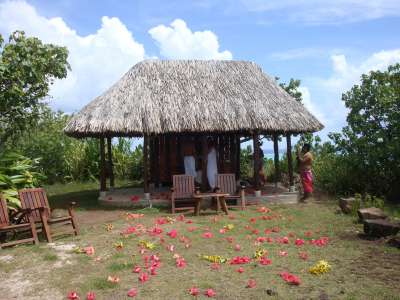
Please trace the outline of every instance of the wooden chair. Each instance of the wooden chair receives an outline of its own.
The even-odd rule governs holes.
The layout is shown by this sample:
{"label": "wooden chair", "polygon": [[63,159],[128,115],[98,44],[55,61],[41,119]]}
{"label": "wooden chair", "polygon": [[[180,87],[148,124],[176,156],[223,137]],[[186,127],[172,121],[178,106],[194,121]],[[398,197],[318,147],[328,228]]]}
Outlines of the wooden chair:
{"label": "wooden chair", "polygon": [[[173,186],[171,189],[171,212],[174,214],[178,210],[182,210],[193,209],[195,205],[195,200],[193,196],[196,190],[194,181],[194,177],[189,175],[173,175]],[[182,206],[178,207],[175,205],[179,202],[181,204],[185,204],[186,206]],[[187,206],[190,202],[191,206]]]}
{"label": "wooden chair", "polygon": [[41,188],[31,188],[29,189],[24,189],[19,191],[19,197],[21,202],[22,208],[29,208],[34,209],[32,215],[33,219],[35,223],[40,223],[42,227],[48,242],[52,242],[52,236],[60,235],[65,233],[52,234],[49,225],[58,224],[71,224],[75,235],[78,235],[79,231],[73,208],[75,204],[73,201],[68,209],[68,216],[53,218],[51,216],[51,211],[45,191]]}
{"label": "wooden chair", "polygon": [[[245,195],[244,191],[244,187],[237,188],[235,174],[231,173],[227,173],[223,174],[216,174],[216,192],[219,192],[228,194],[231,196],[226,197],[227,202],[227,206],[230,208],[234,207],[238,207],[244,210],[246,205]],[[229,205],[229,200],[235,200],[235,205]]]}
{"label": "wooden chair", "polygon": [[32,236],[31,238],[27,238],[3,243],[0,239],[0,248],[8,246],[16,245],[16,244],[33,242],[34,244],[38,244],[38,240],[36,228],[34,222],[32,215],[32,210],[29,208],[21,210],[21,214],[23,214],[23,223],[19,224],[10,224],[10,221],[6,201],[0,193],[0,233],[14,232],[15,233],[19,231],[27,231],[27,228],[31,232]]}

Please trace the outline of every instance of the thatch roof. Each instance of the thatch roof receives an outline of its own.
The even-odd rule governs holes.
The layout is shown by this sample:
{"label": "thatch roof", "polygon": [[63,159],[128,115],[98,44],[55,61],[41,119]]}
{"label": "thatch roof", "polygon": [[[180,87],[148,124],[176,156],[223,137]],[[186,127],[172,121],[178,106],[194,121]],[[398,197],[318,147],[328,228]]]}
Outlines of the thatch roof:
{"label": "thatch roof", "polygon": [[302,104],[296,101],[279,86],[274,79],[269,78],[255,63],[243,61],[165,60],[145,60],[132,67],[123,77],[104,93],[96,98],[71,118],[64,131],[69,135],[78,137],[93,136],[141,136],[145,134],[188,132],[250,132],[257,129],[260,133],[283,132],[316,132],[324,127]]}

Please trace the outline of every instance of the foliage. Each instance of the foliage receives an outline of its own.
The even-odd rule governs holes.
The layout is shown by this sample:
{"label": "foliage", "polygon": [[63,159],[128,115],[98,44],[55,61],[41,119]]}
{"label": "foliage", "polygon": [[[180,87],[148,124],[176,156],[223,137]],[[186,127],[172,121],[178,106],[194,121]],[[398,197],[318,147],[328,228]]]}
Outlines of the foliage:
{"label": "foliage", "polygon": [[240,152],[240,178],[243,180],[248,180],[252,178],[253,178],[253,161],[252,148],[249,144],[245,149],[241,149]]}
{"label": "foliage", "polygon": [[336,152],[345,160],[347,167],[351,170],[349,179],[356,190],[360,192],[369,192],[373,194],[386,195],[393,191],[400,181],[400,64],[392,65],[385,71],[373,71],[366,75],[362,75],[360,85],[356,85],[349,91],[343,95],[342,99],[349,110],[347,119],[348,125],[343,128],[342,133],[333,133],[329,136],[334,142]]}
{"label": "foliage", "polygon": [[35,187],[39,185],[41,181],[45,178],[40,172],[37,172],[38,159],[31,159],[15,153],[6,153],[1,156],[0,161],[0,191],[8,202],[11,209],[15,209],[21,206],[17,193],[18,189]]}
{"label": "foliage", "polygon": [[65,78],[69,67],[67,60],[68,52],[66,48],[57,46],[50,44],[43,44],[39,39],[31,37],[26,37],[23,31],[16,31],[10,35],[8,43],[3,44],[3,39],[0,35],[0,144],[0,148],[13,135],[24,130],[31,122],[37,118],[40,101],[48,95],[50,85],[57,79]]}

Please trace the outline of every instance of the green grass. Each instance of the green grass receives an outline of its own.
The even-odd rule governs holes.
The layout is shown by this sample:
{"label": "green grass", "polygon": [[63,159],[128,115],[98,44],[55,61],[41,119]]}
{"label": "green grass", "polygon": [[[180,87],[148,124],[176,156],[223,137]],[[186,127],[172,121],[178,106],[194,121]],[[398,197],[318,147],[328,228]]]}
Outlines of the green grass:
{"label": "green grass", "polygon": [[[81,235],[77,237],[65,237],[56,243],[72,243],[79,247],[93,246],[96,254],[89,256],[68,251],[60,254],[43,243],[39,246],[21,246],[2,250],[1,255],[10,255],[16,258],[12,263],[0,262],[0,278],[4,278],[0,290],[5,294],[14,281],[8,280],[23,270],[25,275],[24,280],[31,280],[24,299],[29,299],[44,290],[64,295],[73,290],[78,292],[82,298],[90,291],[94,291],[99,299],[126,299],[126,292],[133,287],[138,288],[138,299],[193,299],[187,292],[190,287],[197,286],[202,292],[209,287],[216,291],[218,299],[319,299],[326,295],[331,299],[400,299],[399,270],[400,251],[381,242],[365,240],[360,236],[362,225],[355,223],[353,217],[335,213],[337,203],[328,199],[303,205],[281,205],[269,206],[273,212],[261,213],[254,206],[244,211],[231,211],[232,219],[222,215],[216,217],[215,212],[209,211],[196,218],[189,214],[184,215],[193,223],[177,221],[159,226],[163,231],[164,242],[148,233],[154,226],[157,218],[171,216],[156,209],[144,209],[130,212],[145,214],[140,219],[127,219],[118,211],[112,221],[113,230],[106,232],[102,215],[109,214],[85,197],[97,189],[93,184],[60,186],[59,193],[54,186],[48,189],[53,203],[65,201],[73,194],[82,201],[91,212],[80,211],[76,214],[83,222]],[[219,270],[211,270],[211,264],[198,255],[220,255],[229,258],[239,255],[252,257],[257,248],[264,248],[272,261],[272,265],[262,266],[256,261],[243,265],[245,271],[242,275],[235,271],[239,266],[223,263]],[[161,266],[148,282],[142,284],[138,282],[138,274],[132,273],[133,265],[144,267],[143,256],[139,251],[139,240],[152,241],[157,247],[153,250],[147,250],[146,255],[157,254],[161,260]],[[309,268],[321,259],[327,260],[332,267],[331,272],[318,276],[310,274]],[[291,243],[285,244],[274,242],[255,245],[256,236],[281,237],[288,236]],[[300,277],[301,286],[290,286],[277,275],[283,271],[288,271]],[[176,267],[173,254],[166,249],[169,244],[175,245],[175,253],[185,258],[187,266],[182,269]],[[127,227],[142,224],[145,229],[139,236],[121,234]],[[307,243],[311,239],[316,239],[324,236],[329,237],[329,243],[323,248]],[[97,224],[85,225],[86,216],[96,210]],[[249,278],[257,280],[256,288],[245,288]],[[164,234],[172,229],[177,229],[178,237],[174,239]],[[228,224],[233,224],[234,228],[222,235],[219,230]],[[212,239],[204,239],[201,234],[208,229],[214,234]],[[300,247],[294,245],[295,238],[306,239],[306,244]],[[121,279],[117,284],[107,281],[108,276],[116,276]],[[279,227],[279,232],[265,235],[264,230]],[[189,249],[179,239],[183,236],[191,241]],[[306,261],[299,258],[299,252],[306,252],[309,257]],[[123,250],[117,250],[113,244],[123,241]],[[268,297],[267,290],[271,290],[277,295]],[[235,244],[240,244],[241,252],[235,251]],[[286,251],[288,256],[280,256],[278,251]],[[233,244],[227,241],[226,237],[234,237]],[[270,220],[261,219],[263,215],[272,216]],[[195,231],[189,232],[189,227],[197,227]],[[78,187],[82,188],[81,192],[73,191]],[[311,237],[307,236],[306,231],[311,231]],[[260,231],[256,235],[253,230]]]}

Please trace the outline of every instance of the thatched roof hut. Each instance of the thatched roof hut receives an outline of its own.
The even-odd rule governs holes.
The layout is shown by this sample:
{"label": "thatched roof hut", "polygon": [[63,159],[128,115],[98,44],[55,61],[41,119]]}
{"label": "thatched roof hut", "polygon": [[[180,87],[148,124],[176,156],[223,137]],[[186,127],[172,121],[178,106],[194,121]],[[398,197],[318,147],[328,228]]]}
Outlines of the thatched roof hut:
{"label": "thatched roof hut", "polygon": [[141,136],[145,134],[154,134],[188,132],[247,132],[256,130],[261,133],[270,133],[274,132],[287,133],[314,132],[323,128],[322,124],[301,104],[295,100],[272,79],[265,74],[255,63],[243,61],[165,60],[145,60],[135,65],[116,83],[104,93],[93,100],[71,119],[65,129],[66,134],[77,137],[100,136]]}
{"label": "thatched roof hut", "polygon": [[[100,138],[101,190],[106,190],[106,177],[110,176],[110,186],[113,186],[111,138],[119,136],[144,137],[144,183],[146,194],[149,190],[149,182],[171,182],[172,175],[182,173],[183,167],[181,145],[184,139],[191,138],[201,150],[202,185],[206,190],[207,146],[207,138],[214,138],[219,155],[218,172],[233,173],[239,176],[240,162],[240,138],[244,136],[252,136],[254,153],[254,184],[257,189],[259,185],[259,169],[261,165],[259,139],[260,133],[274,136],[275,164],[278,175],[278,135],[285,135],[287,140],[287,155],[289,162],[290,185],[293,186],[293,173],[290,135],[294,133],[315,132],[324,127],[303,105],[295,100],[272,79],[265,74],[255,63],[243,61],[164,60],[146,60],[135,65],[117,82],[104,93],[96,98],[71,118],[65,129],[66,134],[76,137],[96,137]],[[106,171],[104,138],[107,138],[108,167]]]}

